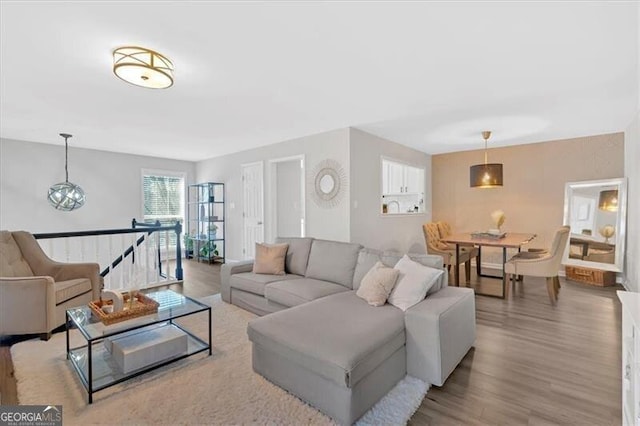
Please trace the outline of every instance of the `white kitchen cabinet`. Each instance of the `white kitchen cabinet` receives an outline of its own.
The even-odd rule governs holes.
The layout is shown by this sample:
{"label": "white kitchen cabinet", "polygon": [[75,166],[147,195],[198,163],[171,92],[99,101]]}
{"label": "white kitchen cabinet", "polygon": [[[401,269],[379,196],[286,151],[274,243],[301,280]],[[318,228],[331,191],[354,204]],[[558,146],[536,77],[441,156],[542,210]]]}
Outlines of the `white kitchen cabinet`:
{"label": "white kitchen cabinet", "polygon": [[424,169],[389,160],[382,160],[382,187],[384,195],[413,194],[424,194]]}
{"label": "white kitchen cabinet", "polygon": [[389,162],[388,165],[389,172],[388,173],[388,193],[403,193],[405,185],[404,174],[404,170],[405,166],[399,163]]}
{"label": "white kitchen cabinet", "polygon": [[423,192],[424,184],[424,169],[419,168],[410,166],[405,166],[404,171],[405,192],[410,193],[418,194]]}

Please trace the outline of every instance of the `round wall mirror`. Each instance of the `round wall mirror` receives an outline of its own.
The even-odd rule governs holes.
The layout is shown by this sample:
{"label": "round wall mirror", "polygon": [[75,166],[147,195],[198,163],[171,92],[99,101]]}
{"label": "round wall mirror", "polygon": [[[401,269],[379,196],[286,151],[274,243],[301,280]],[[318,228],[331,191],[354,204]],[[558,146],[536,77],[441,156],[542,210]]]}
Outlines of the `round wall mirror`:
{"label": "round wall mirror", "polygon": [[317,196],[321,199],[327,201],[333,199],[337,195],[340,190],[340,178],[337,171],[335,169],[328,167],[324,167],[316,174],[315,181],[315,191]]}
{"label": "round wall mirror", "polygon": [[308,179],[308,183],[311,195],[316,204],[324,208],[331,208],[338,205],[347,185],[346,174],[340,164],[334,160],[328,159],[320,162],[314,169]]}
{"label": "round wall mirror", "polygon": [[326,174],[320,178],[320,190],[325,194],[330,194],[333,189],[335,185],[335,182],[333,178],[330,174]]}

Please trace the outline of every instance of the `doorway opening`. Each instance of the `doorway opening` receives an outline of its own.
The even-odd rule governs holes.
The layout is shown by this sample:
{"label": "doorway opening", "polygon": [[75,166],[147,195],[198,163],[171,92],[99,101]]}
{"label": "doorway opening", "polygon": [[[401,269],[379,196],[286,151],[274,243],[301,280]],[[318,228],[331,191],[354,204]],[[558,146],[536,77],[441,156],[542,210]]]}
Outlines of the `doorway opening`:
{"label": "doorway opening", "polygon": [[269,182],[270,194],[268,207],[269,215],[269,239],[274,241],[276,237],[302,237],[306,236],[305,209],[305,159],[303,154],[289,157],[269,160]]}

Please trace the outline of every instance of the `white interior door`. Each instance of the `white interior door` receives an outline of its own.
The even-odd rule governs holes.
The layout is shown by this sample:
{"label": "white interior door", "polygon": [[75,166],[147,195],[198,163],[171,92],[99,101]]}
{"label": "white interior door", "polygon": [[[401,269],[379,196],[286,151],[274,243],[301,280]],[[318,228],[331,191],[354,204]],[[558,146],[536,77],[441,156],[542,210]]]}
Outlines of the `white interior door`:
{"label": "white interior door", "polygon": [[244,259],[250,259],[255,258],[255,243],[259,243],[264,241],[264,198],[263,193],[264,189],[263,180],[263,162],[242,165],[243,199],[243,255]]}

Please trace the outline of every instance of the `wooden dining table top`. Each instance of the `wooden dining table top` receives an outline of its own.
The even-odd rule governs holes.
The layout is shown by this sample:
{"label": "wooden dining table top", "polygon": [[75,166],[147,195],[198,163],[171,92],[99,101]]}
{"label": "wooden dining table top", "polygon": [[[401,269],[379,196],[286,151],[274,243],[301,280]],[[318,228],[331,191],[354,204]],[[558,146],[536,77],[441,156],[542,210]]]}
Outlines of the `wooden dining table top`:
{"label": "wooden dining table top", "polygon": [[454,234],[441,239],[443,242],[457,244],[472,244],[486,246],[516,248],[528,243],[536,237],[536,234],[528,233],[513,233],[507,232],[503,238],[483,238],[473,237],[471,233],[464,233]]}

